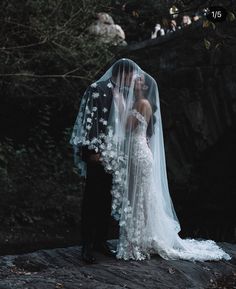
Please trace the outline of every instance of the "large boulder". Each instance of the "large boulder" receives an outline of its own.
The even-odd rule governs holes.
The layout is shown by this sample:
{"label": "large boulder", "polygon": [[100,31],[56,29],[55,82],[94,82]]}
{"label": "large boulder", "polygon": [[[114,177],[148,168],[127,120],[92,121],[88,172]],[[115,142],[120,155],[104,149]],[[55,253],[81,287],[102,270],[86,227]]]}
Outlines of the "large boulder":
{"label": "large boulder", "polygon": [[111,43],[114,45],[123,45],[121,46],[127,45],[126,41],[125,40],[125,34],[123,30],[120,25],[115,24],[114,21],[110,15],[102,12],[97,14],[97,20],[88,27],[88,30],[91,35],[95,35],[99,37],[102,42],[107,43]]}

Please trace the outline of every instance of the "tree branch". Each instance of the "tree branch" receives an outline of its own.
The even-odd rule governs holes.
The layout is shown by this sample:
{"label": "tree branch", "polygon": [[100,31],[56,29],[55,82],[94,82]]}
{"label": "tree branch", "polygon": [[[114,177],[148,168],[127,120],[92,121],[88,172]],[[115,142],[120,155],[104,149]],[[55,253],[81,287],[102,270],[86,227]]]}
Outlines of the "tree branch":
{"label": "tree branch", "polygon": [[45,38],[45,39],[39,42],[26,45],[11,47],[0,47],[0,50],[10,50],[19,49],[32,47],[44,44],[45,42],[46,44],[47,38]]}
{"label": "tree branch", "polygon": [[10,74],[0,74],[0,77],[21,77],[38,78],[61,78],[65,79],[66,78],[70,78],[83,79],[91,81],[93,79],[84,76],[74,75],[67,75],[67,73],[62,75],[39,75],[35,74],[21,73],[14,73]]}

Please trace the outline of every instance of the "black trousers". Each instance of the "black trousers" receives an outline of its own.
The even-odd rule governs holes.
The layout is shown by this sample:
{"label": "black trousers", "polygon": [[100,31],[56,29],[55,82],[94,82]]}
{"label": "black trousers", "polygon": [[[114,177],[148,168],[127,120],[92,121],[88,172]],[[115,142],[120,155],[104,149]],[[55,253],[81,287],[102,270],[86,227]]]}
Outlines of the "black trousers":
{"label": "black trousers", "polygon": [[112,175],[105,172],[104,168],[101,163],[91,162],[87,162],[87,176],[85,185],[85,189],[82,206],[82,240],[83,244],[87,243],[94,244],[106,241],[108,236],[109,223],[110,219],[111,211],[111,197]]}

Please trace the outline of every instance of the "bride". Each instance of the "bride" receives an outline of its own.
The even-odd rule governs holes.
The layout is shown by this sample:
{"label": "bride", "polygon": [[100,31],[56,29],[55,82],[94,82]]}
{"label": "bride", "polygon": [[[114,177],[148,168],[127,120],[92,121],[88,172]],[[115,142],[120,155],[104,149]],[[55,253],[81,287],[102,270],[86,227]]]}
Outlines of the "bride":
{"label": "bride", "polygon": [[169,193],[165,157],[159,96],[157,85],[154,79],[139,68],[134,74],[130,86],[126,87],[123,81],[124,76],[122,70],[113,90],[113,102],[109,117],[106,144],[102,152],[102,161],[106,170],[113,174],[112,197],[112,215],[119,223],[120,230],[116,256],[119,259],[130,260],[128,259],[138,260],[149,259],[151,254],[158,254],[165,259],[181,259],[193,261],[218,260],[223,259],[228,260],[232,258],[226,253],[212,240],[181,239],[178,234],[181,229]]}

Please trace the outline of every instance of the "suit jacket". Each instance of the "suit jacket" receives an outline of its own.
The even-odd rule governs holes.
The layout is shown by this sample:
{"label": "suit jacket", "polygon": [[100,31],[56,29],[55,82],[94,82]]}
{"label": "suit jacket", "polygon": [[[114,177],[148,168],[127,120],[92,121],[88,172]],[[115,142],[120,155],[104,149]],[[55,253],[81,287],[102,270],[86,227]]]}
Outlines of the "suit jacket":
{"label": "suit jacket", "polygon": [[[91,99],[93,93],[97,93],[100,95],[95,99],[93,99],[93,107],[97,107],[97,117],[92,119],[91,128],[89,132],[89,139],[90,141],[100,133],[105,133],[106,131],[106,126],[99,121],[101,118],[105,121],[108,121],[108,119],[111,107],[113,97],[112,88],[112,84],[109,80],[108,80],[96,83],[96,86],[93,85],[89,87],[88,88],[85,93],[86,94],[88,99],[88,103]],[[81,150],[82,155],[81,157],[83,161],[88,162],[91,155],[95,154],[100,152],[97,152],[93,149],[89,149],[87,144],[86,146],[82,146],[82,152]],[[104,113],[104,109],[105,107],[105,111]]]}

